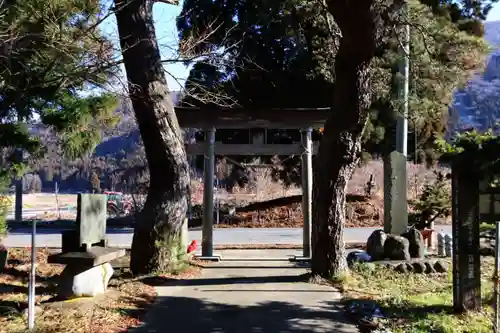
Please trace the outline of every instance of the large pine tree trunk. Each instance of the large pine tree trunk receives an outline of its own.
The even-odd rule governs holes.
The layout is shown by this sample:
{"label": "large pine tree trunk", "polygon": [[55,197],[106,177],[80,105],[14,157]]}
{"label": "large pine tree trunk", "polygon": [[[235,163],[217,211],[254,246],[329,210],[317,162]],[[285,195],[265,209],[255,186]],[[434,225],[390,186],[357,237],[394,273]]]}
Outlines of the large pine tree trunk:
{"label": "large pine tree trunk", "polygon": [[370,68],[377,46],[380,19],[372,6],[375,0],[348,1],[344,0],[327,0],[328,9],[333,16],[342,34],[335,60],[335,83],[333,101],[334,112],[326,122],[314,170],[312,253],[312,273],[327,278],[342,275],[346,270],[345,249],[343,238],[343,227],[346,215],[345,208],[347,184],[359,159],[361,151],[361,138],[366,123],[371,102]]}
{"label": "large pine tree trunk", "polygon": [[128,80],[129,93],[143,142],[150,173],[150,185],[146,202],[136,224],[132,245],[131,262],[131,271],[136,274],[141,274],[165,270],[177,257],[177,251],[180,244],[180,234],[187,210],[189,178],[189,172],[183,137],[175,113],[161,60],[153,23],[153,0],[115,0],[116,16],[123,57]]}

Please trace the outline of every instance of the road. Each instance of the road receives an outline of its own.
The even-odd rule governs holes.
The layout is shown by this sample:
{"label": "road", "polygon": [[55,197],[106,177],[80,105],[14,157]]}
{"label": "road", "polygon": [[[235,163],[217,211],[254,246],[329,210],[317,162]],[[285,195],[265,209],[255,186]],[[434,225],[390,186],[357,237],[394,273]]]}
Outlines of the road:
{"label": "road", "polygon": [[[302,244],[302,229],[298,228],[228,228],[226,229],[214,229],[214,245],[256,244]],[[36,247],[61,247],[61,236],[60,231],[52,230],[40,230],[36,237]],[[27,229],[25,230],[17,230],[10,233],[3,242],[7,247],[23,247],[30,246],[31,242],[31,230]],[[131,246],[132,236],[132,230],[118,231],[109,230],[107,235],[110,246],[127,248]],[[365,242],[369,236],[377,228],[348,228],[344,230],[344,240],[347,242]],[[190,240],[195,240],[201,245],[201,230],[190,230],[189,233]],[[436,230],[451,234],[451,226],[436,226]]]}

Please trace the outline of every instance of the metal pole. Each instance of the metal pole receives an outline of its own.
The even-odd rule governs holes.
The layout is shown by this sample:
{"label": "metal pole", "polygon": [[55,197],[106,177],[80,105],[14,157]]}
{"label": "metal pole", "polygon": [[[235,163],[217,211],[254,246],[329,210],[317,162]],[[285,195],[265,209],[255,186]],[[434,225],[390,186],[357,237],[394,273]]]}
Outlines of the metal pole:
{"label": "metal pole", "polygon": [[219,192],[219,181],[218,177],[215,177],[215,180],[216,184],[214,192],[215,192],[215,201],[216,219],[216,224],[219,224],[220,220],[220,209]]}
{"label": "metal pole", "polygon": [[494,327],[493,333],[499,333],[500,322],[499,315],[500,296],[499,283],[500,257],[500,222],[496,222],[496,233],[495,256],[495,260],[494,283],[494,294],[495,300],[494,307],[495,305],[494,312],[494,316],[493,329]]}
{"label": "metal pole", "polygon": [[302,131],[301,136],[304,151],[302,155],[302,194],[303,192],[302,200],[303,222],[303,258],[309,258],[312,252],[311,245],[312,212],[312,184],[313,180],[312,165],[312,128],[309,128]]}
{"label": "metal pole", "polygon": [[[21,176],[16,178],[15,183],[15,221],[18,222],[22,222],[22,207],[23,205],[22,201],[23,197],[23,176],[21,175]],[[23,162],[23,150],[19,148],[16,151],[16,160],[19,164]]]}
{"label": "metal pole", "polygon": [[31,267],[29,283],[28,296],[28,328],[30,331],[34,329],[35,325],[35,288],[36,266],[36,222],[34,219],[32,222],[31,249]]}
{"label": "metal pole", "polygon": [[215,156],[215,151],[214,147],[215,143],[215,128],[206,130],[206,154],[204,158],[204,192],[203,205],[204,211],[202,233],[202,257],[213,257],[213,234],[214,200],[214,178]]}
{"label": "metal pole", "polygon": [[[397,115],[396,144],[396,150],[406,156],[407,156],[407,147],[408,125],[408,106],[409,84],[409,58],[410,30],[410,26],[407,24],[404,29],[404,36],[402,42],[402,47],[400,48],[400,52],[403,59],[400,66],[400,74],[404,77],[399,87],[399,96],[402,103],[402,107],[399,111]],[[405,4],[407,12],[407,5]]]}

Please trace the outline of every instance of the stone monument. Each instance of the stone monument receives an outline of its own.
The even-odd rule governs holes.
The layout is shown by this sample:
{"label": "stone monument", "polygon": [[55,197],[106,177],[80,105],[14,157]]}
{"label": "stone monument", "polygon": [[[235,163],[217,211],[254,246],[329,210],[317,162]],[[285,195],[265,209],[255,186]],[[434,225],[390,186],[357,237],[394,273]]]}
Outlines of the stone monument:
{"label": "stone monument", "polygon": [[113,268],[109,262],[125,255],[125,249],[108,248],[105,236],[106,230],[106,210],[107,196],[100,194],[78,194],[78,201],[76,226],[74,230],[64,231],[62,235],[62,253],[49,256],[48,263],[66,264],[65,268],[61,274],[58,286],[59,290],[58,297],[64,299],[87,296],[94,296],[104,292],[113,273]]}
{"label": "stone monument", "polygon": [[407,189],[407,180],[406,157],[405,155],[396,151],[394,151],[384,158],[384,232],[389,234],[400,235],[407,231],[408,223]]}

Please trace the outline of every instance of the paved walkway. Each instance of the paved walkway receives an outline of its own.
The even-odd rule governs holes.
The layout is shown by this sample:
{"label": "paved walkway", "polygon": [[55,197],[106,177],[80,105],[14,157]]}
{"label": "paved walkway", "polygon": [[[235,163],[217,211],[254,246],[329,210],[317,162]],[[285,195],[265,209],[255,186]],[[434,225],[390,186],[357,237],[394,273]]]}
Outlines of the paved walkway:
{"label": "paved walkway", "polygon": [[158,302],[147,315],[145,325],[131,332],[137,333],[169,332],[190,333],[328,333],[332,332],[353,333],[359,331],[346,318],[339,302],[340,294],[331,287],[313,284],[306,282],[303,275],[307,269],[284,261],[264,261],[250,258],[245,261],[224,260],[223,262],[211,264],[209,268],[205,268],[201,277],[188,281],[183,285],[157,287],[159,298]]}

